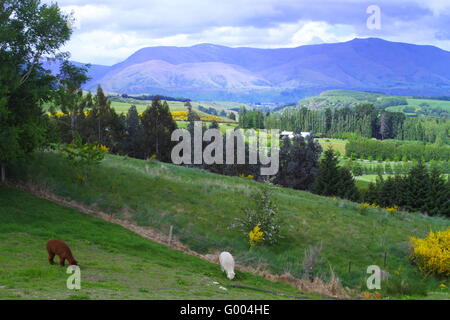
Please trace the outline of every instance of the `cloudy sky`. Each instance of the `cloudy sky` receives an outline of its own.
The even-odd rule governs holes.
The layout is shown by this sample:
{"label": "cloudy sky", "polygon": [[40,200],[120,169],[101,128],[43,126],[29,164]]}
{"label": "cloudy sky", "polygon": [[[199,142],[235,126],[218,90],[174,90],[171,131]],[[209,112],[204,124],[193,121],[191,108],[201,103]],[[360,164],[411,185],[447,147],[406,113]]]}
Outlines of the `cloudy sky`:
{"label": "cloudy sky", "polygon": [[[450,0],[298,0],[56,0],[66,13],[73,12],[76,20],[74,33],[72,39],[65,49],[72,53],[72,59],[77,61],[108,65],[120,62],[139,49],[148,46],[189,46],[201,43],[212,43],[234,47],[247,46],[264,48],[295,47],[300,45],[347,41],[357,37],[379,37],[387,40],[434,45],[450,51]],[[381,29],[368,29],[367,21],[371,15],[366,12],[370,5],[377,5],[381,11]],[[55,0],[43,0],[45,4]]]}

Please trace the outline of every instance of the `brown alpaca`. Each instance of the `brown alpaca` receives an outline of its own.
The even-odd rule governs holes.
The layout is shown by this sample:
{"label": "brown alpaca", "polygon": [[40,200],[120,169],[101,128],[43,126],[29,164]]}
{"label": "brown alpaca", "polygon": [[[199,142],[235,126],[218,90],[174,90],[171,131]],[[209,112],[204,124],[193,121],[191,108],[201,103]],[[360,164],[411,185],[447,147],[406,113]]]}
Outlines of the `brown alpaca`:
{"label": "brown alpaca", "polygon": [[60,266],[64,267],[65,265],[65,260],[69,261],[69,265],[78,265],[78,263],[74,258],[70,249],[67,244],[60,240],[54,239],[47,242],[46,246],[48,253],[48,260],[50,264],[54,264],[54,259],[55,255],[58,255],[60,259]]}

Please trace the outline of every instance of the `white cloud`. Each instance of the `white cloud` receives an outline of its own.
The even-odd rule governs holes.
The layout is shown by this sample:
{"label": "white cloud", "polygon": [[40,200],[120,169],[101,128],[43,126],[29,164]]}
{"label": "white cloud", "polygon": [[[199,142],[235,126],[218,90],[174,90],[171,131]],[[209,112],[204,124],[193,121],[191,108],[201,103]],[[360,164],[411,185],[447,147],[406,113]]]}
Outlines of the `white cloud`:
{"label": "white cloud", "polygon": [[[77,21],[72,39],[66,48],[71,52],[73,60],[103,64],[112,64],[120,61],[142,47],[164,45],[188,46],[200,43],[212,43],[234,47],[247,46],[266,48],[291,47],[309,44],[346,41],[356,37],[374,36],[390,40],[437,45],[450,50],[450,42],[440,38],[445,38],[445,31],[449,29],[450,0],[378,0],[374,3],[370,0],[259,0],[153,0],[149,1],[133,0],[58,0],[65,12],[74,12]],[[365,26],[367,17],[366,9],[369,4],[378,4],[382,10],[382,31],[370,32]],[[55,0],[42,0],[49,3]]]}

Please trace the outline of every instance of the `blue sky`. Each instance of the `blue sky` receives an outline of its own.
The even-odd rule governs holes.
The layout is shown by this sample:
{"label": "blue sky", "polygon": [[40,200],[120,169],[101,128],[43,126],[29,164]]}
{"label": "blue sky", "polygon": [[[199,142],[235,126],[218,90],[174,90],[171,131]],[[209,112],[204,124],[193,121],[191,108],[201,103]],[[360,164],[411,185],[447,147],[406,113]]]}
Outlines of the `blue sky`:
{"label": "blue sky", "polygon": [[[348,0],[334,1],[326,0],[139,0],[60,0],[56,1],[65,12],[73,12],[76,20],[72,39],[65,49],[72,53],[72,59],[76,61],[110,65],[121,61],[142,47],[163,45],[188,46],[200,43],[211,43],[233,47],[246,46],[265,48],[292,47],[308,44],[312,44],[347,41],[357,37],[378,37],[388,40],[433,45],[450,51],[450,0],[380,0]],[[381,30],[368,30],[366,22],[370,15],[365,12],[370,5],[377,5],[381,11]],[[44,3],[56,2],[51,0],[43,0]]]}

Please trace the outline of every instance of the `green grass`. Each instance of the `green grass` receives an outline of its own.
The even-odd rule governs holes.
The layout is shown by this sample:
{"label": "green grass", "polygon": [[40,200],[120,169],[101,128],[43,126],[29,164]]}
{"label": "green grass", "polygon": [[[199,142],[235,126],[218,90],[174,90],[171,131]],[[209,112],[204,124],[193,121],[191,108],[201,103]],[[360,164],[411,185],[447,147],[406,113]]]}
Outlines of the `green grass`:
{"label": "green grass", "polygon": [[[242,104],[230,102],[198,102],[192,101],[191,104],[194,110],[201,116],[208,116],[208,114],[203,112],[198,109],[199,106],[202,106],[206,108],[213,108],[219,112],[224,111],[229,114],[231,108],[239,108]],[[130,99],[129,98],[130,102],[126,102],[112,101],[111,106],[115,109],[117,113],[126,113],[132,105],[135,105],[138,111],[139,112],[143,112],[152,101],[146,101]],[[184,102],[174,101],[168,101],[169,107],[171,112],[182,111],[187,111],[186,107],[184,106]]]}
{"label": "green grass", "polygon": [[[171,249],[143,238],[117,225],[80,213],[76,210],[58,205],[49,201],[40,199],[19,190],[0,187],[0,299],[178,299],[279,299],[284,297],[248,290],[229,288],[226,292],[212,282],[218,282],[223,286],[233,283],[279,292],[293,297],[305,294],[285,284],[272,282],[251,274],[239,272],[235,281],[229,281],[220,271],[219,266]],[[66,268],[48,264],[45,242],[53,238],[62,239],[68,243],[80,265],[81,273],[81,290],[68,290],[66,286],[67,277]],[[308,293],[307,296],[314,298],[319,296]]]}
{"label": "green grass", "polygon": [[317,139],[317,140],[322,147],[324,151],[328,149],[330,147],[332,147],[334,151],[339,151],[341,155],[345,155],[346,151],[345,149],[346,145],[348,142],[348,140],[338,139],[325,138],[323,139]]}
{"label": "green grass", "polygon": [[[76,178],[77,171],[55,153],[40,153],[25,166],[17,166],[14,175],[51,190],[59,195],[125,218],[141,226],[148,226],[168,233],[170,226],[174,226],[176,237],[192,249],[201,253],[216,253],[223,250],[231,251],[239,263],[267,268],[278,274],[287,272],[301,277],[304,252],[310,245],[323,244],[322,262],[317,266],[316,274],[326,280],[332,268],[341,279],[344,285],[364,290],[367,265],[383,265],[383,256],[386,251],[389,258],[384,268],[392,273],[400,267],[411,282],[420,282],[422,276],[408,260],[408,240],[411,235],[423,237],[431,230],[443,230],[450,225],[449,219],[403,213],[392,215],[383,210],[369,210],[368,214],[361,215],[358,204],[342,200],[322,197],[290,189],[273,187],[274,199],[278,205],[283,223],[283,238],[278,245],[270,247],[259,247],[249,250],[245,234],[233,227],[236,218],[243,217],[242,209],[251,206],[250,195],[262,185],[242,178],[221,176],[199,170],[155,162],[108,155],[101,165],[91,170],[88,181],[81,185]],[[429,276],[424,282],[431,292],[439,284],[439,280]],[[348,273],[348,264],[352,263],[352,270]]]}

